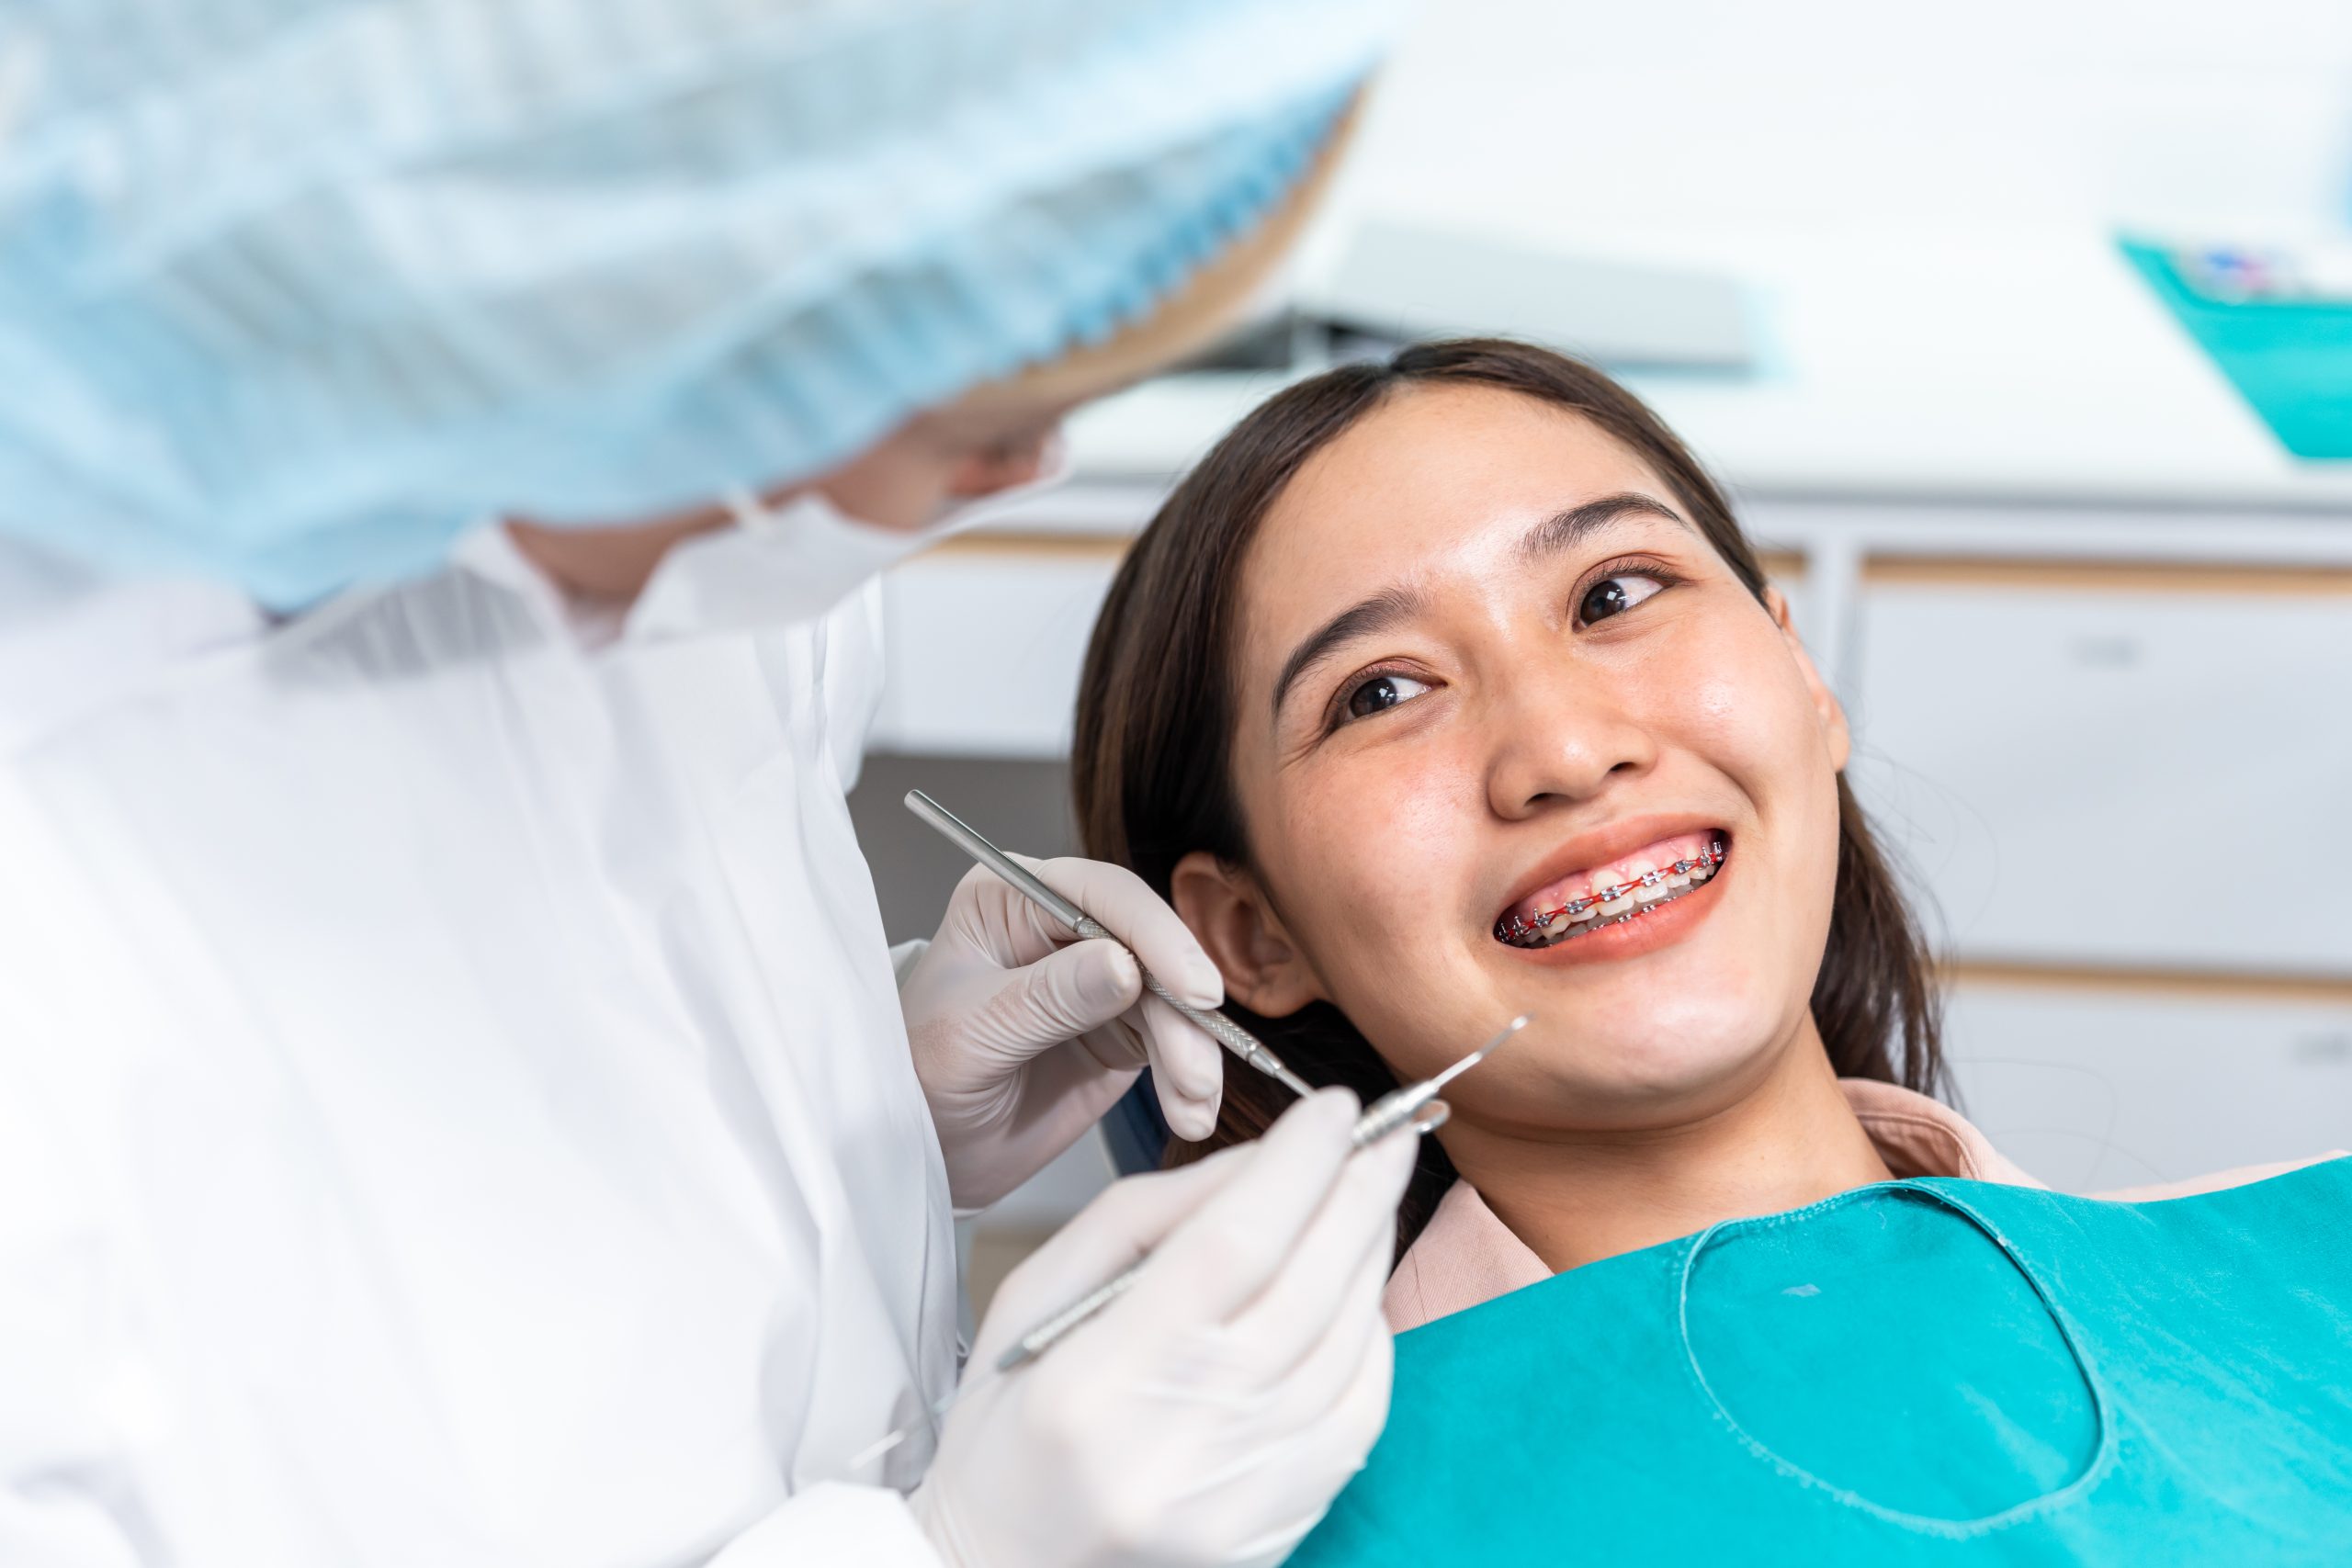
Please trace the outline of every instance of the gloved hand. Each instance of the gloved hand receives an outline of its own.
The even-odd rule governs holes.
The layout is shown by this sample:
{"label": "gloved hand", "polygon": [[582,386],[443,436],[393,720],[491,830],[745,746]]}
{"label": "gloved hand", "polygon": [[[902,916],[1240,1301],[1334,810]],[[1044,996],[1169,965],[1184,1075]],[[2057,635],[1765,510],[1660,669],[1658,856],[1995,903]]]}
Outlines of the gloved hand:
{"label": "gloved hand", "polygon": [[[911,1498],[916,1517],[948,1568],[1178,1568],[1277,1563],[1315,1524],[1364,1459],[1386,1418],[1393,1348],[1379,1306],[1391,1259],[1395,1211],[1411,1168],[1413,1136],[1400,1134],[1351,1156],[1347,1142],[1357,1102],[1346,1090],[1326,1090],[1292,1108],[1262,1139],[1175,1171],[1119,1181],[1003,1282],[966,1373],[976,1382],[950,1412],[932,1469]],[[990,1371],[1008,1343],[1149,1251],[1152,1258],[1126,1294],[1036,1360],[999,1377]]]}
{"label": "gloved hand", "polygon": [[1222,1048],[1142,987],[1136,956],[1190,1006],[1213,1007],[1223,1001],[1222,977],[1179,917],[1132,872],[1076,857],[1037,862],[1023,862],[1128,944],[1134,954],[1105,940],[1079,941],[1051,916],[983,868],[974,868],[956,887],[938,932],[899,987],[915,1066],[942,1144],[954,1201],[967,1210],[996,1201],[1067,1148],[1115,1101],[1148,1060],[1164,1114],[1177,1135],[1198,1140],[1213,1128],[1223,1083]]}

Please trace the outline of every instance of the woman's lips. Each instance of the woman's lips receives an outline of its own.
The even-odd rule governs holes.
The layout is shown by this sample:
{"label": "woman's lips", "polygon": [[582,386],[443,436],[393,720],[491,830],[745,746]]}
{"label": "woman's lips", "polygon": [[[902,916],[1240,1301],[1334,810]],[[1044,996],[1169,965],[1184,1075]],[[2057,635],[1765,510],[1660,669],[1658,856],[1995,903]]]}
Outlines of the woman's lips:
{"label": "woman's lips", "polygon": [[1671,834],[1554,880],[1507,908],[1496,919],[1493,930],[1496,939],[1516,946],[1542,946],[1587,933],[1670,902],[1710,879],[1728,853],[1728,836],[1722,829],[1711,827]]}

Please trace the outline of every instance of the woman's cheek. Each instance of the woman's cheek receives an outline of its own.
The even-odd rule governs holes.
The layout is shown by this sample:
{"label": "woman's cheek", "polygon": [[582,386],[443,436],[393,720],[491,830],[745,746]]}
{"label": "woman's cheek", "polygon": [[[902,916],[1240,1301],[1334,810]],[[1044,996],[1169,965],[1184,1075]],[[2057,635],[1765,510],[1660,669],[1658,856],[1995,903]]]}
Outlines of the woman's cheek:
{"label": "woman's cheek", "polygon": [[1395,964],[1397,955],[1381,951],[1385,933],[1426,931],[1430,908],[1445,907],[1456,880],[1481,863],[1475,845],[1464,840],[1481,818],[1464,807],[1455,772],[1399,747],[1392,756],[1351,759],[1342,777],[1317,781],[1299,793],[1284,818],[1293,837],[1281,857],[1289,867],[1290,914],[1315,931],[1309,942],[1346,964],[1368,963],[1376,972]]}
{"label": "woman's cheek", "polygon": [[1748,794],[1770,793],[1774,777],[1792,772],[1811,773],[1807,756],[1820,750],[1821,725],[1809,691],[1776,627],[1757,616],[1758,635],[1735,635],[1727,626],[1719,637],[1690,639],[1690,658],[1678,682],[1684,742],[1729,775],[1749,786]]}
{"label": "woman's cheek", "polygon": [[1398,884],[1409,883],[1415,873],[1410,862],[1427,847],[1427,834],[1436,821],[1410,778],[1391,768],[1377,769],[1357,766],[1345,780],[1318,781],[1317,787],[1303,793],[1290,815],[1295,878],[1315,903],[1347,912],[1350,924],[1361,924],[1374,909],[1387,913]]}
{"label": "woman's cheek", "polygon": [[1754,682],[1726,674],[1717,668],[1694,677],[1686,692],[1684,729],[1686,741],[1696,753],[1736,780],[1749,782],[1785,754],[1791,732],[1785,694],[1758,689]]}

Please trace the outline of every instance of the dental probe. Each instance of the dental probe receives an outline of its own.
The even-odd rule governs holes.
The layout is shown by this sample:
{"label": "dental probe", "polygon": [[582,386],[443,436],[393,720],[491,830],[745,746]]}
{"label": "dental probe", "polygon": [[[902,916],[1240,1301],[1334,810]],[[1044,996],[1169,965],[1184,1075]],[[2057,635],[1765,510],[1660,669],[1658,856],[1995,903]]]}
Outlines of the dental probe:
{"label": "dental probe", "polygon": [[[1119,938],[919,788],[905,795],[906,807],[1081,938],[1109,940],[1126,947]],[[1305,1098],[1314,1088],[1296,1076],[1262,1043],[1221,1012],[1196,1009],[1178,998],[1137,957],[1137,967],[1146,988],[1249,1065]]]}
{"label": "dental probe", "polygon": [[[1431,1078],[1400,1088],[1378,1100],[1362,1114],[1351,1134],[1354,1147],[1363,1148],[1405,1122],[1414,1122],[1416,1132],[1426,1134],[1443,1124],[1451,1111],[1438,1097],[1447,1085],[1479,1064],[1532,1021],[1532,1015],[1519,1014],[1479,1049],[1452,1064]],[[1434,1105],[1438,1112],[1433,1116],[1423,1116],[1423,1111]]]}
{"label": "dental probe", "polygon": [[[1151,1258],[1148,1256],[1030,1330],[976,1377],[961,1382],[930,1405],[924,1416],[898,1427],[850,1460],[843,1475],[854,1475],[940,1418],[967,1393],[1039,1358],[1055,1344],[1121,1297],[1132,1287]],[[1380,1098],[1361,1113],[1351,1133],[1351,1147],[1359,1150],[1407,1128],[1418,1135],[1431,1132],[1447,1121],[1450,1110],[1437,1096],[1444,1086],[1480,1063],[1532,1020],[1524,1013],[1513,1019],[1480,1048],[1447,1066],[1433,1077],[1403,1087]]]}
{"label": "dental probe", "polygon": [[[1530,1021],[1530,1014],[1515,1017],[1487,1043],[1430,1078],[1398,1089],[1376,1100],[1361,1113],[1351,1134],[1351,1148],[1362,1149],[1406,1127],[1419,1134],[1433,1131],[1446,1121],[1451,1110],[1438,1097],[1444,1086],[1481,1062]],[[1001,1375],[1040,1357],[1056,1343],[1125,1293],[1149,1262],[1148,1256],[1038,1325],[1013,1343],[996,1361],[994,1370]]]}

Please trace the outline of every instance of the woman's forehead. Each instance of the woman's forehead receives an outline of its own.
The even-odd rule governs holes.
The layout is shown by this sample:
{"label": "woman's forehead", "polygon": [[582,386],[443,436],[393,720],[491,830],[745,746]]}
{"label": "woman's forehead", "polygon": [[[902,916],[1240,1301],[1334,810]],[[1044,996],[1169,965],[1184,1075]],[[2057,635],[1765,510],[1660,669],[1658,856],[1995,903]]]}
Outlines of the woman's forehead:
{"label": "woman's forehead", "polygon": [[1287,630],[1408,579],[1424,581],[1508,570],[1525,535],[1546,518],[1605,495],[1642,493],[1679,513],[1671,490],[1628,447],[1575,412],[1498,388],[1410,388],[1392,396],[1310,458],[1269,510],[1252,544],[1244,581],[1251,630],[1277,642]]}

